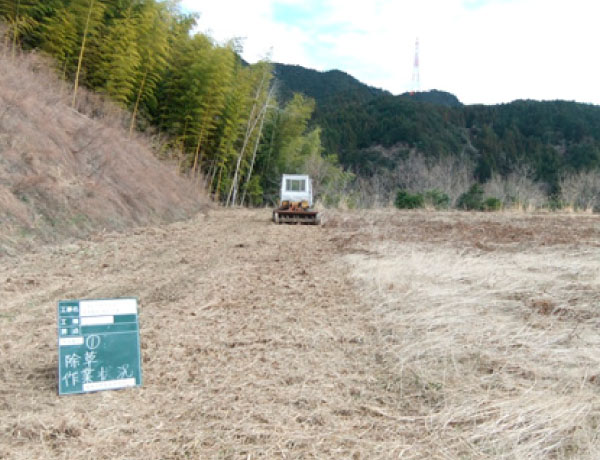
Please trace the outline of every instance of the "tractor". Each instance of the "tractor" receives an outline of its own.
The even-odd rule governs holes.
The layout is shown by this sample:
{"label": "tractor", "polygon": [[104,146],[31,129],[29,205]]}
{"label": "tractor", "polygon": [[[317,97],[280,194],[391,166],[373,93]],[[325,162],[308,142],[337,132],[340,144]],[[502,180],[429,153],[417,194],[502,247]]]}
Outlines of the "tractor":
{"label": "tractor", "polygon": [[280,224],[284,223],[297,224],[304,224],[319,225],[321,221],[319,212],[313,209],[312,181],[308,175],[292,174],[283,174],[281,182],[279,207],[273,210],[273,222]]}

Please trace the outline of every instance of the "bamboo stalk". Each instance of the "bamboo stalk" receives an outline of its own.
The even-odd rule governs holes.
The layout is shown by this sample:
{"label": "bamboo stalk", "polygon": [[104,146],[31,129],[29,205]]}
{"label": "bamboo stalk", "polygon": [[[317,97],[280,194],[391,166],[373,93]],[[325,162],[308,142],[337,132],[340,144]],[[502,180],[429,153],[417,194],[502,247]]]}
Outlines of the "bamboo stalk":
{"label": "bamboo stalk", "polygon": [[77,69],[75,79],[73,95],[71,107],[74,108],[75,106],[78,89],[79,83],[79,78],[85,49],[85,45],[93,8],[94,0],[90,0],[88,13],[82,39],[82,43],[79,56]]}
{"label": "bamboo stalk", "polygon": [[143,91],[148,73],[148,69],[146,69],[146,70],[139,89],[131,119],[129,131],[129,137],[131,138],[135,124],[137,114]]}

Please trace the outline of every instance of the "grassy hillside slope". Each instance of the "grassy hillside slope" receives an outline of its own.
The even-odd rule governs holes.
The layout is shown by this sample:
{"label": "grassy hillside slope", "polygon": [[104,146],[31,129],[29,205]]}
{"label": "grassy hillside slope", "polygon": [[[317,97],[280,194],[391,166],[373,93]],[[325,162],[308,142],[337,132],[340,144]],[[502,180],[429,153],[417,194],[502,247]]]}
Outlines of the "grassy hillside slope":
{"label": "grassy hillside slope", "polygon": [[120,112],[89,93],[85,97],[88,115],[73,111],[69,105],[69,89],[55,78],[40,59],[33,55],[14,59],[0,49],[0,178],[0,255],[35,241],[50,242],[73,236],[83,236],[91,231],[105,229],[121,229],[131,226],[180,219],[197,211],[207,201],[200,189],[178,176],[173,168],[156,159],[147,140],[140,138],[129,139],[119,120]]}

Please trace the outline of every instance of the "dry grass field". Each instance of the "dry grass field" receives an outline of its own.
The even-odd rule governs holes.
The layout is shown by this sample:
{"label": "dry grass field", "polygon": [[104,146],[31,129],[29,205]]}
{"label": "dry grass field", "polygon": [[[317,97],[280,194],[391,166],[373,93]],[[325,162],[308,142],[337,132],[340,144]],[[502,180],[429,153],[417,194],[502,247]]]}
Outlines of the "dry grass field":
{"label": "dry grass field", "polygon": [[[78,242],[32,248],[28,253],[0,256],[0,458],[113,459],[402,458],[411,459],[562,458],[599,459],[600,371],[599,303],[600,219],[594,215],[376,211],[360,212],[329,212],[322,227],[276,226],[269,221],[269,210],[212,210],[189,221],[134,229],[122,233],[104,232]],[[57,391],[56,309],[58,299],[139,296],[144,384],[142,388],[59,397]]]}

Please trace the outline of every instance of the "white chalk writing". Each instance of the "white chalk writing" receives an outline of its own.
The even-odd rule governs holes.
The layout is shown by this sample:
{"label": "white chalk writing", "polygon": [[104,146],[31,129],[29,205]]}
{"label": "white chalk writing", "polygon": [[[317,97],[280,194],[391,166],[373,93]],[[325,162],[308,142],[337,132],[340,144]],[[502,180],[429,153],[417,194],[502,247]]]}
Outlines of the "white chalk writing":
{"label": "white chalk writing", "polygon": [[77,372],[68,371],[63,377],[64,383],[65,381],[65,386],[69,387],[70,385],[75,386],[77,385],[79,381],[79,377]]}
{"label": "white chalk writing", "polygon": [[124,364],[118,367],[118,372],[117,379],[121,379],[128,378],[133,376],[133,374],[129,369],[129,364]]}
{"label": "white chalk writing", "polygon": [[101,367],[99,373],[98,371],[98,376],[100,379],[100,381],[104,381],[107,380],[108,374],[105,368],[103,367]]}
{"label": "white chalk writing", "polygon": [[86,367],[88,368],[83,368],[81,371],[82,379],[82,383],[84,384],[91,383],[93,382],[92,377],[93,369],[90,367]]}
{"label": "white chalk writing", "polygon": [[100,344],[101,340],[99,335],[91,335],[86,338],[86,345],[88,349],[93,350],[97,348]]}
{"label": "white chalk writing", "polygon": [[81,358],[78,354],[74,353],[70,355],[65,355],[65,367],[68,368],[77,368],[79,365]]}

